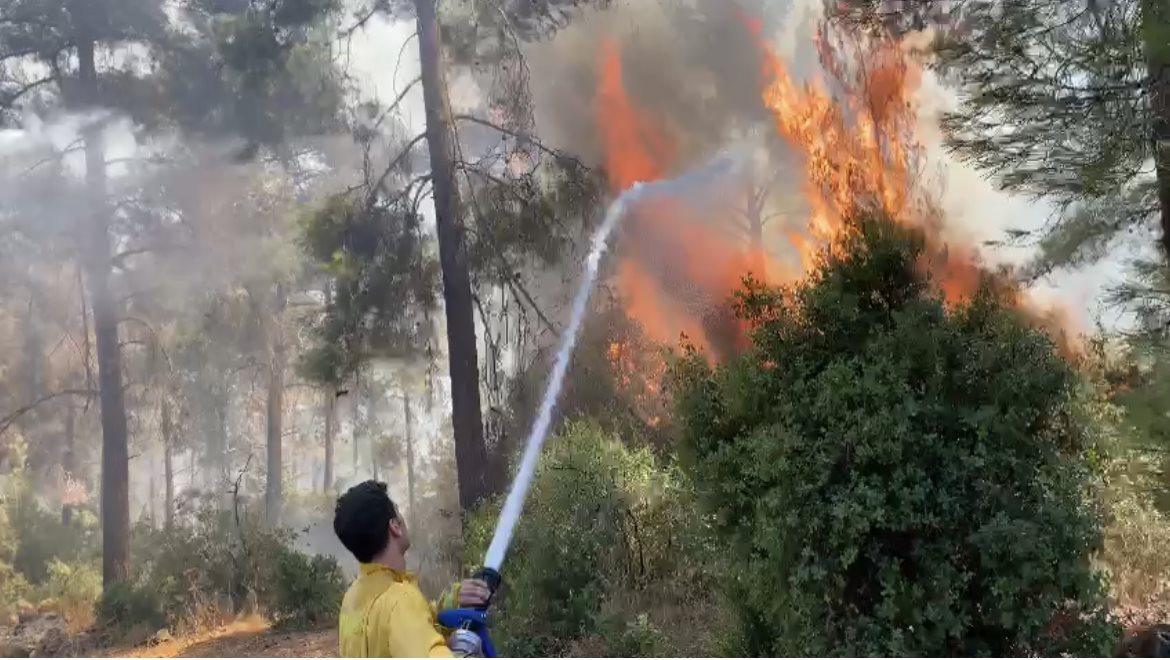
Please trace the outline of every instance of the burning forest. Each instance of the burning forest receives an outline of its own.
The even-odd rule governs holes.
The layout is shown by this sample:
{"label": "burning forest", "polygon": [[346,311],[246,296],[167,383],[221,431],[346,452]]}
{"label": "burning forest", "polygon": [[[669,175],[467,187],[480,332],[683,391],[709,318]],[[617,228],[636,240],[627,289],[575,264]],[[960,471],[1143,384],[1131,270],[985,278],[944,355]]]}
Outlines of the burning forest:
{"label": "burning forest", "polygon": [[[1165,434],[1167,190],[1165,12],[1152,2],[914,3],[837,0],[553,0],[545,2],[302,0],[239,2],[0,0],[0,650],[10,655],[422,655],[557,657],[1167,655],[1170,507]],[[395,606],[425,596],[436,609]]]}

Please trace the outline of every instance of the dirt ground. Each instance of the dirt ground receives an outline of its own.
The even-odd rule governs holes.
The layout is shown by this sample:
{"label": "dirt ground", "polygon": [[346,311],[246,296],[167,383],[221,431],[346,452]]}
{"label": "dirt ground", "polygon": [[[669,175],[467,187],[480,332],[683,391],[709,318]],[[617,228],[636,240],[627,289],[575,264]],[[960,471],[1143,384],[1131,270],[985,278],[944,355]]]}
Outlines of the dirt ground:
{"label": "dirt ground", "polygon": [[104,657],[165,658],[206,657],[214,658],[249,657],[261,658],[274,657],[336,657],[338,652],[337,632],[335,628],[305,632],[279,632],[271,630],[268,623],[258,618],[242,620],[203,634],[169,640],[161,643],[125,649],[116,649],[105,652]]}

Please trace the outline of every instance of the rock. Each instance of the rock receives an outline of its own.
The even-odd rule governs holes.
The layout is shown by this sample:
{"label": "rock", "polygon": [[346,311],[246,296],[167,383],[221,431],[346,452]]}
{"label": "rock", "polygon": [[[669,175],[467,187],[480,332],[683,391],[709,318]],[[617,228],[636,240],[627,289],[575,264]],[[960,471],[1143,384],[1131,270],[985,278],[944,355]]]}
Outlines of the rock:
{"label": "rock", "polygon": [[62,625],[56,625],[45,629],[38,643],[37,655],[43,657],[55,657],[61,654],[62,649],[66,646],[67,638]]}
{"label": "rock", "polygon": [[173,640],[173,637],[168,629],[164,628],[158,631],[150,638],[149,643],[151,645],[159,645]]}
{"label": "rock", "polygon": [[9,612],[5,617],[3,621],[4,625],[8,627],[13,628],[20,624],[20,620],[18,614],[15,612]]}
{"label": "rock", "polygon": [[34,611],[32,618],[19,624],[2,646],[0,654],[12,657],[58,656],[66,646],[68,638],[65,632],[65,624],[61,617],[53,613],[37,616]]}
{"label": "rock", "polygon": [[34,608],[32,604],[25,600],[22,599],[17,601],[15,607],[18,617],[19,623],[26,623],[34,619],[38,615],[36,608]]}

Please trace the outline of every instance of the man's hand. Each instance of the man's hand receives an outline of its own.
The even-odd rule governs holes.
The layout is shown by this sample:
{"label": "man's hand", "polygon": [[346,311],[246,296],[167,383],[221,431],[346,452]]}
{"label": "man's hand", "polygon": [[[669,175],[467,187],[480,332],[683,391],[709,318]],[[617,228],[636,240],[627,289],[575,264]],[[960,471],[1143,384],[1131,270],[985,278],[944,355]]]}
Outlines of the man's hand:
{"label": "man's hand", "polygon": [[476,579],[466,579],[461,582],[459,590],[459,606],[464,607],[476,607],[484,605],[491,596],[490,590],[484,581]]}

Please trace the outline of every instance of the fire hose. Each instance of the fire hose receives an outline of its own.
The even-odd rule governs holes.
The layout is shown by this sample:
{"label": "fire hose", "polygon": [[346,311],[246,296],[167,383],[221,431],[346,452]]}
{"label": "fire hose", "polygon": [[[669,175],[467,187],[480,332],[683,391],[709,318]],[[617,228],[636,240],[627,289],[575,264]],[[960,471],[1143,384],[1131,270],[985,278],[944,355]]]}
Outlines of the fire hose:
{"label": "fire hose", "polygon": [[551,424],[553,408],[559,395],[587,308],[609,237],[631,203],[650,189],[678,190],[685,191],[699,182],[729,175],[735,171],[737,164],[731,159],[720,156],[704,167],[676,178],[647,184],[636,183],[615,199],[608,208],[604,220],[594,236],[584,279],[574,299],[569,326],[563,336],[538,415],[530,432],[520,464],[505,502],[483,565],[474,577],[485,582],[490,593],[487,601],[478,607],[449,609],[439,613],[437,618],[439,625],[456,631],[451,640],[452,651],[462,657],[497,657],[489,636],[487,609],[502,580],[499,570],[519,518],[528,491],[534,476],[537,460]]}

